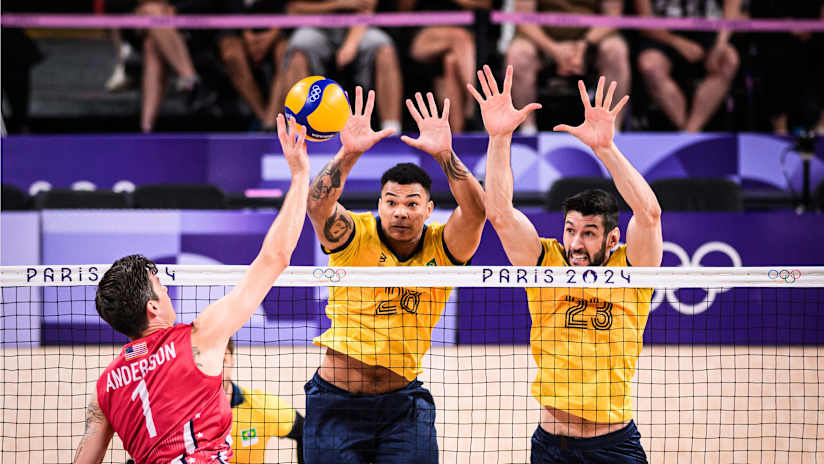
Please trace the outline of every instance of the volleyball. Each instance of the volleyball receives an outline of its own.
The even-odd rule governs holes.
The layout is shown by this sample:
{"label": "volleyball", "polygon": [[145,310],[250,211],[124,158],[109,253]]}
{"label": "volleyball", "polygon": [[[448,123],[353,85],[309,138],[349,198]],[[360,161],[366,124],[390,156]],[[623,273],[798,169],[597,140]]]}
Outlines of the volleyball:
{"label": "volleyball", "polygon": [[289,91],[285,100],[285,114],[288,119],[294,119],[297,124],[306,127],[306,139],[313,141],[324,141],[333,137],[343,129],[351,112],[347,97],[342,88],[337,82],[322,76],[311,76],[298,81]]}

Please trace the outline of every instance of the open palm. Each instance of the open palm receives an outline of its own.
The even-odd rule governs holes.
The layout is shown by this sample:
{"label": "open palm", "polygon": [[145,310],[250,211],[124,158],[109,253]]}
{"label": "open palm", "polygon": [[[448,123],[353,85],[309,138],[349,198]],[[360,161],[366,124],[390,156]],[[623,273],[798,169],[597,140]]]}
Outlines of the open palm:
{"label": "open palm", "polygon": [[610,146],[613,142],[615,118],[629,99],[626,95],[610,110],[614,93],[617,83],[613,81],[610,85],[605,98],[603,93],[605,80],[604,76],[600,76],[595,95],[595,106],[591,105],[583,81],[578,82],[579,91],[585,108],[585,120],[581,125],[574,127],[562,124],[557,126],[552,130],[568,132],[573,135],[587,145],[594,149]]}
{"label": "open palm", "polygon": [[449,99],[444,100],[442,116],[438,117],[438,109],[433,95],[430,91],[427,95],[429,106],[426,105],[420,93],[415,93],[418,109],[410,99],[406,99],[406,105],[420,132],[419,138],[415,139],[402,135],[401,140],[413,147],[426,152],[434,156],[443,153],[451,153],[452,147],[452,135],[448,120],[450,105]]}
{"label": "open palm", "polygon": [[355,106],[353,112],[349,117],[344,127],[340,133],[341,143],[345,152],[356,153],[363,153],[369,149],[380,140],[392,134],[395,131],[391,129],[385,129],[378,132],[373,131],[371,127],[371,118],[374,105],[375,94],[373,90],[369,91],[365,107],[363,103],[363,93],[362,89],[359,85],[356,90]]}
{"label": "open palm", "polygon": [[510,134],[522,123],[531,111],[541,108],[540,104],[532,103],[519,110],[515,109],[512,102],[511,93],[513,69],[511,65],[507,67],[506,74],[503,86],[503,91],[499,93],[498,85],[488,65],[484,65],[483,69],[477,72],[478,77],[483,96],[471,85],[467,83],[467,89],[479,104],[485,128],[490,136]]}

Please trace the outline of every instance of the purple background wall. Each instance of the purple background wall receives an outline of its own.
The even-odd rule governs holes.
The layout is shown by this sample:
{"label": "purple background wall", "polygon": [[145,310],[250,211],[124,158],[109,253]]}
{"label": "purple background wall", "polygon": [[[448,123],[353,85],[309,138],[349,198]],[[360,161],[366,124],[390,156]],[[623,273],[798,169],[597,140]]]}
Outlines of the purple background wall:
{"label": "purple background wall", "polygon": [[[46,181],[56,188],[67,188],[80,179],[91,182],[99,189],[111,189],[117,182],[125,180],[137,185],[152,183],[212,183],[229,192],[240,192],[250,188],[268,187],[281,188],[288,186],[289,175],[274,136],[252,135],[162,135],[124,136],[10,136],[2,139],[2,182],[12,184],[26,191],[37,181]],[[630,160],[649,181],[670,177],[726,177],[741,183],[743,187],[799,191],[801,187],[801,161],[795,153],[789,153],[782,167],[781,154],[793,145],[790,138],[755,134],[628,134],[616,135],[616,143]],[[514,137],[512,152],[516,188],[521,191],[545,191],[560,176],[603,176],[607,173],[588,148],[567,134],[546,133],[530,137]],[[437,191],[448,190],[446,180],[434,160],[393,137],[382,141],[362,157],[350,175],[346,191],[371,191],[377,188],[381,172],[398,161],[418,162],[433,175],[433,188]],[[454,139],[455,150],[466,164],[480,177],[484,173],[487,136],[461,136]],[[340,147],[336,140],[309,145],[312,169],[317,172]],[[824,138],[819,138],[811,168],[812,188],[824,179]]]}

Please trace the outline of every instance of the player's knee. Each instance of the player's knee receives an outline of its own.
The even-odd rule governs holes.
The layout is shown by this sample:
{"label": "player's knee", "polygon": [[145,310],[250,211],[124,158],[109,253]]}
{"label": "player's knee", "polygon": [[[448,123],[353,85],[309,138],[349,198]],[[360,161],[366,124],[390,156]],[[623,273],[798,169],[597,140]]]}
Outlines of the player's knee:
{"label": "player's knee", "polygon": [[666,76],[669,65],[667,58],[663,56],[660,52],[654,51],[646,51],[641,53],[638,59],[638,70],[646,79],[654,83],[656,79],[660,79]]}
{"label": "player's knee", "polygon": [[740,59],[738,54],[732,46],[728,46],[725,52],[724,57],[721,68],[721,72],[727,79],[732,80],[737,72],[740,65]]}
{"label": "player's knee", "polygon": [[376,50],[375,55],[376,64],[378,67],[389,66],[398,66],[398,61],[396,52],[394,47],[390,44],[386,44],[381,46]]}
{"label": "player's knee", "polygon": [[222,60],[228,65],[238,64],[241,60],[245,59],[245,55],[243,47],[238,38],[234,37],[228,37],[221,40],[219,44],[220,55]]}
{"label": "player's knee", "polygon": [[627,44],[621,37],[613,36],[601,42],[599,46],[599,61],[604,65],[612,68],[624,66],[628,66],[629,58],[629,49]]}
{"label": "player's knee", "polygon": [[506,54],[506,60],[508,65],[512,65],[516,72],[526,72],[528,73],[537,69],[537,54],[533,46],[524,40],[514,40]]}

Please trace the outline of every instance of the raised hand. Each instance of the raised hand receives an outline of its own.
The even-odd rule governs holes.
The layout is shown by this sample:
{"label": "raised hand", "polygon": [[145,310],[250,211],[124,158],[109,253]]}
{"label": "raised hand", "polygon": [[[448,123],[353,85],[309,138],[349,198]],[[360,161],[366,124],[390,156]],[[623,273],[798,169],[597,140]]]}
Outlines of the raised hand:
{"label": "raised hand", "polygon": [[278,137],[285,157],[293,175],[301,173],[308,173],[310,168],[308,156],[305,142],[306,128],[302,126],[298,129],[294,119],[289,120],[287,130],[287,122],[282,114],[278,114],[276,121]]}
{"label": "raised hand", "polygon": [[414,95],[418,105],[418,109],[410,99],[406,99],[406,105],[419,130],[420,134],[418,138],[414,139],[407,136],[402,136],[401,140],[411,146],[426,152],[436,158],[441,155],[450,155],[452,150],[452,136],[448,120],[450,105],[449,99],[444,99],[442,116],[438,117],[438,109],[432,92],[427,93],[429,108],[425,104],[422,95],[418,92]]}
{"label": "raised hand", "polygon": [[359,155],[371,148],[376,143],[382,139],[392,134],[395,131],[391,129],[385,129],[378,132],[373,131],[371,127],[371,118],[374,107],[375,94],[373,90],[369,91],[365,107],[363,103],[363,92],[361,87],[357,85],[356,90],[355,105],[352,113],[343,129],[340,133],[341,142],[344,153],[350,153]]}
{"label": "raised hand", "polygon": [[581,98],[585,108],[585,120],[581,125],[574,127],[563,124],[555,126],[552,130],[568,132],[593,149],[608,147],[612,144],[615,130],[614,126],[616,117],[630,97],[626,95],[610,110],[614,93],[617,84],[614,80],[610,85],[605,98],[603,94],[605,79],[602,75],[598,83],[595,96],[595,106],[591,105],[583,81],[579,80],[578,85]]}
{"label": "raised hand", "polygon": [[511,93],[513,69],[511,65],[507,67],[506,74],[503,86],[503,91],[499,93],[498,86],[489,66],[484,64],[483,71],[479,70],[477,73],[481,88],[483,92],[483,98],[471,84],[467,84],[467,88],[470,93],[480,105],[482,117],[485,127],[490,136],[511,134],[525,119],[530,112],[541,108],[541,104],[531,103],[519,110],[515,109],[512,103]]}

